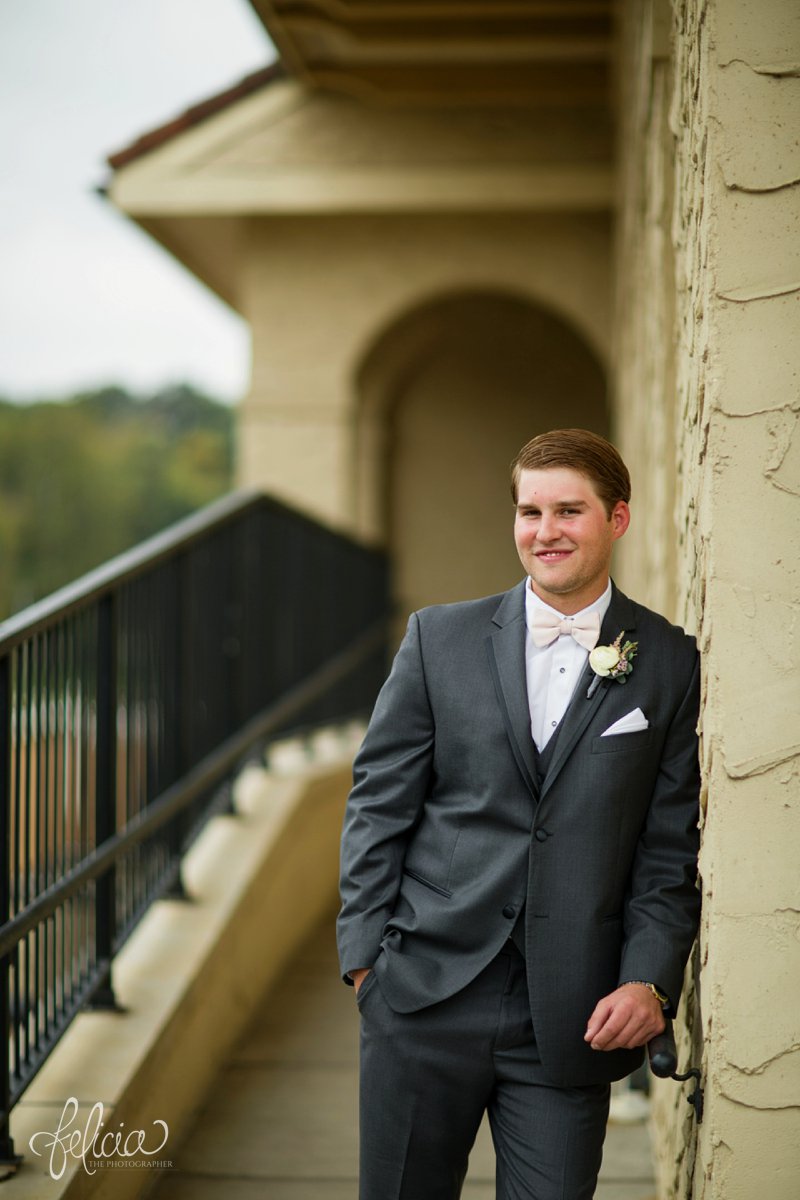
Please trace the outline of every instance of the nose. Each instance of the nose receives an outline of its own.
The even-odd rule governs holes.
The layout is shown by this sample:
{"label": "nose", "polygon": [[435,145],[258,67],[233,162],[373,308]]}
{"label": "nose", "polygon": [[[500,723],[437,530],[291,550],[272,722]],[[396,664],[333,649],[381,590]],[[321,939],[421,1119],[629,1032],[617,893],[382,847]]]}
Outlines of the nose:
{"label": "nose", "polygon": [[560,536],[560,531],[557,520],[552,514],[542,513],[539,523],[537,534],[537,539],[541,542],[548,542],[557,540]]}

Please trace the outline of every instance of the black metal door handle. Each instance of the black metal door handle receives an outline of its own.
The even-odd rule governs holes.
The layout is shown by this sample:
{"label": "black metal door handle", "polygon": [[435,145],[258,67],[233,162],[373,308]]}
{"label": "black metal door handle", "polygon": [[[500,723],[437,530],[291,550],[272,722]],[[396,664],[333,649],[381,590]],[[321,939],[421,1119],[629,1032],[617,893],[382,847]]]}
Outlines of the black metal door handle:
{"label": "black metal door handle", "polygon": [[693,1107],[698,1124],[702,1123],[703,1113],[703,1089],[701,1085],[701,1071],[694,1067],[683,1073],[677,1073],[677,1054],[672,1021],[667,1017],[664,1031],[653,1038],[647,1043],[647,1050],[650,1067],[654,1075],[661,1078],[672,1078],[681,1083],[692,1078],[696,1080],[695,1090],[685,1099]]}

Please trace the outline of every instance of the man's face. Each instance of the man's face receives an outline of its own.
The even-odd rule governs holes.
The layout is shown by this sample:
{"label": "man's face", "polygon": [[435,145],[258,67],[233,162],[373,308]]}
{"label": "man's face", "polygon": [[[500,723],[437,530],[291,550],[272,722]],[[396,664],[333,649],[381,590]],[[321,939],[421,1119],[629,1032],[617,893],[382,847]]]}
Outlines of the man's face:
{"label": "man's face", "polygon": [[609,519],[604,505],[587,477],[570,468],[523,470],[520,474],[514,531],[517,550],[522,564],[532,581],[533,589],[544,601],[565,614],[578,612],[600,596],[607,583],[613,544],[627,529],[630,517],[628,506],[623,500],[616,504]]}

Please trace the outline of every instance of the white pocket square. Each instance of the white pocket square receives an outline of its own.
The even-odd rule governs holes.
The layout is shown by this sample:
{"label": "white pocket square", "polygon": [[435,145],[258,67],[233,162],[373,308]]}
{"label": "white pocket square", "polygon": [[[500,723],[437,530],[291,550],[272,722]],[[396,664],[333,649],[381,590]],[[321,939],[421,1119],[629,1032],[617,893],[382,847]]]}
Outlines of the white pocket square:
{"label": "white pocket square", "polygon": [[636,732],[646,730],[650,724],[639,707],[626,714],[615,722],[600,735],[605,736]]}

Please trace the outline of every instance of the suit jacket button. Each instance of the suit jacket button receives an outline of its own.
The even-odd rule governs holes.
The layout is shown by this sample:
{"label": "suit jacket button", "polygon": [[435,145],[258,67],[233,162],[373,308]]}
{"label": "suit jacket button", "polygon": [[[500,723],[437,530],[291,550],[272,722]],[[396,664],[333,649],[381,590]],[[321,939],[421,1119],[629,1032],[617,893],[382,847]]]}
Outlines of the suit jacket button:
{"label": "suit jacket button", "polygon": [[502,910],[502,915],[507,918],[510,919],[516,916],[516,910],[514,906],[508,903]]}
{"label": "suit jacket button", "polygon": [[545,842],[548,838],[548,834],[543,828],[537,828],[534,835],[537,841],[541,842]]}

